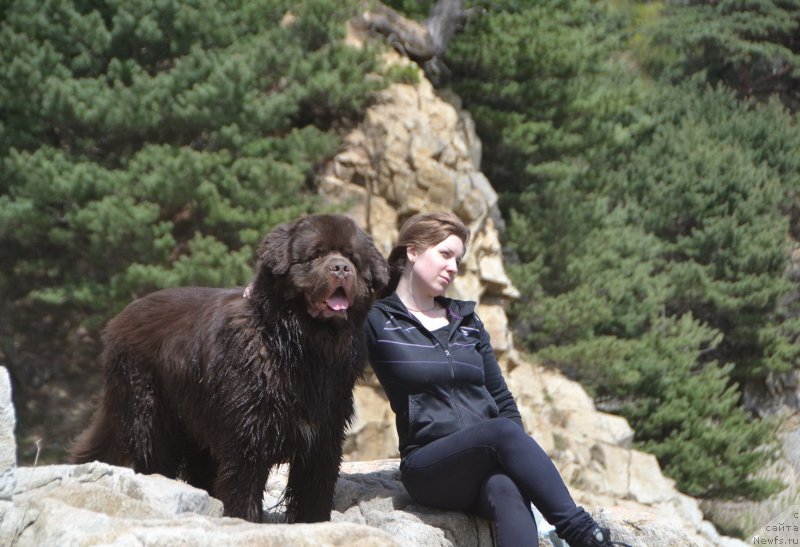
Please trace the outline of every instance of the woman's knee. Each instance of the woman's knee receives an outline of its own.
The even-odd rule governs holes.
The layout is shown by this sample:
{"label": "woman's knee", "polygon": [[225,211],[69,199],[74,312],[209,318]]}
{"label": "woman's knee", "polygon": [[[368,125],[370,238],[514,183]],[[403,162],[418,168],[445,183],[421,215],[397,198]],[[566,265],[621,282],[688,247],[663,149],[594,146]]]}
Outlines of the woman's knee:
{"label": "woman's knee", "polygon": [[494,436],[501,439],[520,439],[528,437],[527,433],[515,422],[509,418],[501,417],[490,420],[487,424],[490,428]]}
{"label": "woman's knee", "polygon": [[507,475],[503,473],[496,473],[489,476],[483,484],[483,490],[488,498],[510,499],[523,498],[516,483]]}
{"label": "woman's knee", "polygon": [[491,520],[496,520],[501,513],[508,515],[518,515],[513,519],[527,521],[527,515],[530,515],[530,504],[524,497],[516,483],[506,473],[498,472],[491,475],[483,482],[478,510],[480,515]]}

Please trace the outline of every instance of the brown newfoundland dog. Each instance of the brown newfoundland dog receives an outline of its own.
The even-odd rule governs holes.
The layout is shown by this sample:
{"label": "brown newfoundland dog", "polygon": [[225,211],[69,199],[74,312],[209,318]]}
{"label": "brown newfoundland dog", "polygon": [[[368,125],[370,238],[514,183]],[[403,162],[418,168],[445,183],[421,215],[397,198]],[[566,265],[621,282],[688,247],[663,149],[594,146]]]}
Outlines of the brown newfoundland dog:
{"label": "brown newfoundland dog", "polygon": [[264,487],[271,467],[283,462],[291,464],[284,498],[289,522],[329,521],[335,484],[339,473],[345,430],[354,413],[353,389],[366,361],[363,323],[373,301],[373,293],[388,281],[387,263],[370,239],[350,218],[340,215],[312,215],[274,229],[264,239],[259,250],[257,272],[248,298],[243,298],[242,289],[178,288],[157,291],[132,303],[106,325],[104,357],[105,388],[91,424],[72,445],[71,458],[75,464],[98,460],[118,465],[130,465],[139,473],[158,473],[203,488],[223,502],[225,515],[260,522]]}

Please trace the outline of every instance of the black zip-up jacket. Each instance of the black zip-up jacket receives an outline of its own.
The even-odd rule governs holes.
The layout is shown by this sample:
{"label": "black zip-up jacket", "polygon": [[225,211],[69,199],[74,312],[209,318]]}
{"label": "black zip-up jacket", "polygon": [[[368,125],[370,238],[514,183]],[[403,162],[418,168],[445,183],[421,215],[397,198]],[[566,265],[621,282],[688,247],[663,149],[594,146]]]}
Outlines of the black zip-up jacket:
{"label": "black zip-up jacket", "polygon": [[490,343],[489,335],[474,310],[476,303],[439,297],[435,300],[446,308],[450,320],[445,345],[441,342],[412,315],[397,295],[393,294],[375,303],[368,317],[367,335],[370,362],[389,399],[396,418],[400,454],[404,457],[417,448],[469,426],[496,417],[508,417],[523,427],[521,418],[513,397],[504,380]]}

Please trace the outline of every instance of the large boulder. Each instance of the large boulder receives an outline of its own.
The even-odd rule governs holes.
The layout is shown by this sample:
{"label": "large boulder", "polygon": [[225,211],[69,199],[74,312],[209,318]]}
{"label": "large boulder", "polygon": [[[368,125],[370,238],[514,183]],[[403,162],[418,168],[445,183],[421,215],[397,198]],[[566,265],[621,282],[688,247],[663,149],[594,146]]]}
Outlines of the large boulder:
{"label": "large boulder", "polygon": [[[280,497],[287,479],[286,466],[279,467],[270,479],[265,495],[264,525],[222,517],[222,504],[201,490],[157,475],[139,475],[128,469],[99,463],[19,468],[17,489],[12,501],[0,506],[0,543],[22,546],[57,545],[61,546],[104,545],[170,546],[175,545],[246,545],[283,547],[287,545],[334,545],[436,547],[492,547],[492,530],[486,521],[463,513],[441,511],[413,504],[399,480],[398,460],[345,463],[336,490],[331,522],[314,524],[283,524]],[[689,546],[698,544],[674,522],[664,521],[659,515],[617,507],[596,513],[598,520],[611,528],[615,536],[639,545],[654,547],[681,545]],[[543,547],[552,547],[547,530],[543,525],[540,541]]]}
{"label": "large boulder", "polygon": [[24,546],[57,545],[61,546],[96,545],[206,545],[225,546],[243,545],[284,547],[288,545],[403,545],[377,527],[342,522],[308,525],[256,524],[222,516],[222,504],[204,491],[158,475],[136,475],[133,470],[97,463],[76,466],[66,465],[19,469],[17,490],[11,504],[0,507],[0,543]]}

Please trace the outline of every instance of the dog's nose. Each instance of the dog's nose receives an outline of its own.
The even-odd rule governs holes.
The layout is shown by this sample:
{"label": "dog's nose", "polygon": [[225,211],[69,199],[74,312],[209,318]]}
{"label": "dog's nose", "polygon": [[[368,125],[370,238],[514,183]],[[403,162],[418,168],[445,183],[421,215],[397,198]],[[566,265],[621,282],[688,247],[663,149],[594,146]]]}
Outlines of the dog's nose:
{"label": "dog's nose", "polygon": [[351,265],[347,262],[343,260],[337,260],[329,264],[329,270],[333,276],[343,279],[351,274]]}

